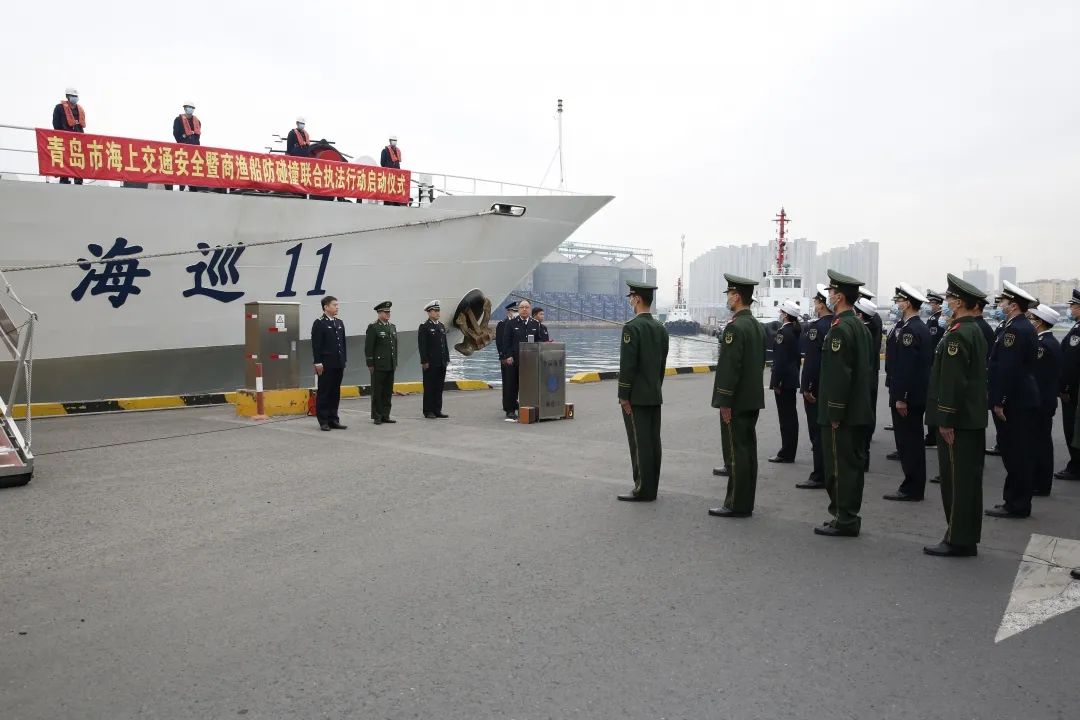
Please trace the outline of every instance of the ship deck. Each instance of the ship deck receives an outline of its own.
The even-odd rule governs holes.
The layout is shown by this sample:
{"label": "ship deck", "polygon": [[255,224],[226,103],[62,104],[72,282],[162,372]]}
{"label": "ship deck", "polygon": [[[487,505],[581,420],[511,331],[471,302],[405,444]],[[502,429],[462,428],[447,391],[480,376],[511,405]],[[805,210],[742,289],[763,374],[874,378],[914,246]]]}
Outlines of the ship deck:
{"label": "ship deck", "polygon": [[[614,499],[632,486],[625,437],[611,382],[568,388],[578,418],[527,426],[502,422],[497,391],[447,395],[448,420],[421,420],[419,396],[394,398],[396,425],[371,426],[366,398],[342,402],[346,432],[321,433],[309,417],[254,425],[223,407],[52,419],[34,423],[37,475],[28,487],[0,492],[2,682],[0,717],[358,717],[817,718],[1066,717],[1075,710],[1080,612],[1066,613],[995,645],[994,638],[1031,532],[1075,539],[1080,533],[1080,483],[1058,483],[1027,522],[986,521],[978,559],[928,559],[920,548],[942,538],[944,516],[933,484],[924,503],[888,504],[880,496],[898,486],[899,465],[883,458],[893,445],[879,429],[866,482],[862,538],[834,540],[814,536],[810,529],[826,517],[826,494],[792,487],[809,472],[805,435],[795,465],[761,465],[756,513],[750,520],[722,521],[705,513],[722,498],[724,481],[709,474],[718,459],[719,420],[707,403],[712,375],[682,375],[665,382],[663,475],[657,504],[627,505]],[[758,422],[761,460],[777,449],[777,420],[771,402]],[[984,500],[992,505],[1002,486],[1001,462],[988,457]]]}

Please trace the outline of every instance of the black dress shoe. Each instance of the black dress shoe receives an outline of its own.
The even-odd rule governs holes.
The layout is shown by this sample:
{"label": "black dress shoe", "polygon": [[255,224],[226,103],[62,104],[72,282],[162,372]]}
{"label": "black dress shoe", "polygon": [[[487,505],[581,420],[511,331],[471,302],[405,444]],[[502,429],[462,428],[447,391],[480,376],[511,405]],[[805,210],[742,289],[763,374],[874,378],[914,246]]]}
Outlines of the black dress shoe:
{"label": "black dress shoe", "polygon": [[1067,469],[1062,470],[1054,473],[1054,478],[1062,480],[1080,480],[1080,473],[1073,472]]}
{"label": "black dress shoe", "polygon": [[820,535],[831,537],[858,537],[859,533],[860,532],[846,529],[836,528],[830,524],[823,526],[814,528],[814,533]]}
{"label": "black dress shoe", "polygon": [[900,456],[898,451],[894,451],[887,454],[886,458],[890,460],[900,460]]}
{"label": "black dress shoe", "polygon": [[1000,456],[1001,454],[1000,448],[996,445],[991,448],[987,448],[985,451],[985,455],[996,456]]}
{"label": "black dress shoe", "polygon": [[1023,519],[1028,518],[1031,514],[1022,514],[1014,511],[1006,507],[996,507],[991,509],[985,510],[985,515],[990,517],[1010,519]]}
{"label": "black dress shoe", "polygon": [[506,419],[510,419],[512,420],[517,418],[515,411],[511,411],[506,413],[506,416],[505,414]]}
{"label": "black dress shoe", "polygon": [[1070,573],[1071,578],[1078,580],[1080,580],[1080,569],[1073,569]]}
{"label": "black dress shoe", "polygon": [[440,413],[435,413],[435,417],[438,418],[442,419],[449,418],[449,415],[439,412]]}
{"label": "black dress shoe", "polygon": [[375,418],[372,422],[376,425],[381,425],[383,421],[381,418]]}
{"label": "black dress shoe", "polygon": [[337,421],[331,421],[328,426],[332,429],[344,430],[348,427],[344,425]]}
{"label": "black dress shoe", "polygon": [[822,489],[826,487],[825,483],[815,478],[808,478],[807,480],[796,484],[796,489]]}
{"label": "black dress shoe", "polygon": [[936,475],[930,479],[930,482],[933,483],[939,484],[941,483],[941,479],[940,475]]}
{"label": "black dress shoe", "polygon": [[713,475],[718,476],[726,477],[730,476],[730,469],[726,466],[721,467],[712,469]]}
{"label": "black dress shoe", "polygon": [[925,546],[923,550],[925,554],[933,556],[946,557],[972,557],[977,556],[977,546],[973,545],[969,546],[956,545],[944,541],[934,546]]}
{"label": "black dress shoe", "polygon": [[1033,492],[1033,496],[1044,497],[1049,497],[1051,494],[1051,490],[1047,490],[1043,491],[1037,491]]}
{"label": "black dress shoe", "polygon": [[752,516],[752,512],[742,512],[736,511],[725,506],[708,509],[708,514],[715,517],[738,518],[744,518]]}
{"label": "black dress shoe", "polygon": [[424,417],[427,419],[435,419],[436,415],[434,413],[426,412],[428,413],[424,413]]}
{"label": "black dress shoe", "polygon": [[381,418],[384,423],[388,423],[391,424],[396,423],[396,420],[394,420],[388,417]]}
{"label": "black dress shoe", "polygon": [[628,502],[650,502],[655,501],[655,498],[644,497],[635,495],[631,493],[632,494],[621,494],[617,496],[617,500]]}
{"label": "black dress shoe", "polygon": [[885,431],[893,431],[894,429],[895,428],[891,425],[886,425],[888,426],[884,426],[883,429]]}
{"label": "black dress shoe", "polygon": [[893,501],[902,501],[911,502],[922,501],[923,497],[917,497],[898,491],[897,492],[885,494],[882,499]]}
{"label": "black dress shoe", "polygon": [[325,431],[330,431],[332,427],[328,424],[320,424],[320,430]]}
{"label": "black dress shoe", "polygon": [[773,463],[780,463],[785,464],[794,463],[794,458],[788,459],[789,458],[784,458],[779,455],[775,455],[775,456],[768,458],[768,462]]}

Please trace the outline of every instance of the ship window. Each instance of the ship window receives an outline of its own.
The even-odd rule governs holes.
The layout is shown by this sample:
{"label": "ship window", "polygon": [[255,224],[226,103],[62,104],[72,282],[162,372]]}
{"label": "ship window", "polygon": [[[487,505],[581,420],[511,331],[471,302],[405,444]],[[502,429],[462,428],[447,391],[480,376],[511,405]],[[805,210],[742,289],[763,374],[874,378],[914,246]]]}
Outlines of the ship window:
{"label": "ship window", "polygon": [[794,288],[801,288],[801,279],[797,278],[795,279],[794,280]]}
{"label": "ship window", "polygon": [[774,300],[774,307],[778,307],[779,303],[778,301]]}
{"label": "ship window", "polygon": [[792,288],[792,279],[790,278],[784,278],[783,282],[785,288]]}
{"label": "ship window", "polygon": [[773,287],[778,288],[782,287],[781,286],[781,280],[779,279],[774,279],[773,283],[774,283]]}

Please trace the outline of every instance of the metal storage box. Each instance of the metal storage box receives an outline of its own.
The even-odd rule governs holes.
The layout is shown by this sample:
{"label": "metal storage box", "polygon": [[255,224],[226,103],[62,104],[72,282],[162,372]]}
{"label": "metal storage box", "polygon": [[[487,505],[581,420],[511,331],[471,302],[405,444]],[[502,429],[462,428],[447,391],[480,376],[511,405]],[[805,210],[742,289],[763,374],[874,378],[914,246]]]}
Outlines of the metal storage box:
{"label": "metal storage box", "polygon": [[519,344],[519,405],[538,408],[540,420],[563,418],[565,413],[565,371],[566,367],[565,344],[560,342],[536,343]]}
{"label": "metal storage box", "polygon": [[256,302],[245,303],[245,389],[255,390],[256,363],[263,363],[263,386],[265,390],[300,388],[298,347],[299,339],[299,320],[300,302]]}

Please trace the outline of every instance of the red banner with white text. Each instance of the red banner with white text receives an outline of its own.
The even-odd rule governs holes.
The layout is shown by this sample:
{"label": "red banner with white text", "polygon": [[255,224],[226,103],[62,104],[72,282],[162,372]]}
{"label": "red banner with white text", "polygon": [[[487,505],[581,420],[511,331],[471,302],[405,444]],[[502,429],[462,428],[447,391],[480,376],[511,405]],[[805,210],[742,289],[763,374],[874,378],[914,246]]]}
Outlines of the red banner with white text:
{"label": "red banner with white text", "polygon": [[252,189],[408,203],[410,198],[410,171],[367,166],[344,162],[162,142],[42,129],[36,131],[39,173],[45,176],[242,189]]}

